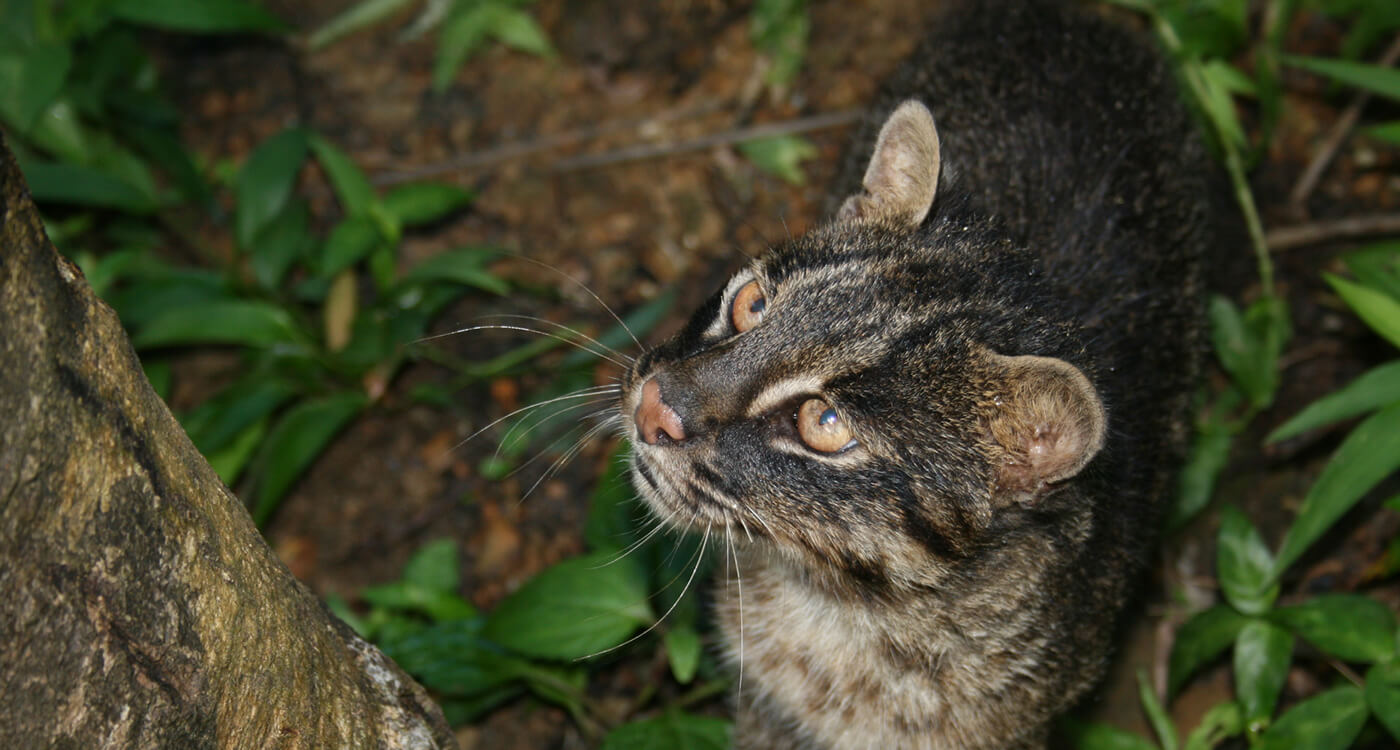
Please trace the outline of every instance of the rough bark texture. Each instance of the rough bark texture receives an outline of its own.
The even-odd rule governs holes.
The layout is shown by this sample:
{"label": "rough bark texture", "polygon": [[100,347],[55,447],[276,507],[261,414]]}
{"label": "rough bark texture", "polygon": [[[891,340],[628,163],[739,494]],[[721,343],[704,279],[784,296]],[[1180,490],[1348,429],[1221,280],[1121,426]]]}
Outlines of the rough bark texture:
{"label": "rough bark texture", "polygon": [[415,682],[337,619],[280,563],[261,538],[241,503],[226,489],[149,386],[115,313],[94,295],[78,269],[51,248],[13,157],[0,141],[0,512],[0,748],[393,748],[456,747],[441,714]]}

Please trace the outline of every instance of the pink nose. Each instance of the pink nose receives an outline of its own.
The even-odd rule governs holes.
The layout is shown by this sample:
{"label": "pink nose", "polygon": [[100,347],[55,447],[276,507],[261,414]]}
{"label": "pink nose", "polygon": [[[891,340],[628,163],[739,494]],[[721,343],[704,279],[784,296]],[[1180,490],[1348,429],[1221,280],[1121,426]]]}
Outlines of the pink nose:
{"label": "pink nose", "polygon": [[662,400],[659,385],[654,377],[647,380],[642,387],[640,403],[633,417],[643,440],[652,445],[669,441],[679,442],[685,440],[685,433],[679,415]]}

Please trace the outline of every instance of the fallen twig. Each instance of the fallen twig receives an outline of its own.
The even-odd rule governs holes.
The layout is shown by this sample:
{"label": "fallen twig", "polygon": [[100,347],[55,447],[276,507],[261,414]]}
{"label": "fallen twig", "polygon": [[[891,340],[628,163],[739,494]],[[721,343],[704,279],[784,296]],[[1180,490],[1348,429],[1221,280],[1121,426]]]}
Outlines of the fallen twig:
{"label": "fallen twig", "polygon": [[1400,214],[1379,214],[1350,217],[1336,220],[1309,223],[1272,230],[1266,233],[1265,240],[1271,250],[1278,251],[1323,243],[1328,241],[1395,233],[1400,234]]}

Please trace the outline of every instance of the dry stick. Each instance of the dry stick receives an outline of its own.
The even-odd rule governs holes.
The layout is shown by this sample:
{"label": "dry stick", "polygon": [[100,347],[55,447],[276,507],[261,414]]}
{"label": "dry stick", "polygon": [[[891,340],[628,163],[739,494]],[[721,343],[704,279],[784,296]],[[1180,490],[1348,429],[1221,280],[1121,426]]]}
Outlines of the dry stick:
{"label": "dry stick", "polygon": [[741,128],[674,143],[666,144],[632,146],[596,154],[588,154],[564,159],[556,162],[552,169],[556,172],[567,172],[599,167],[625,162],[654,158],[757,139],[797,134],[846,125],[861,119],[863,110],[846,110],[787,121]]}
{"label": "dry stick", "polygon": [[1337,220],[1311,223],[1272,230],[1266,234],[1266,243],[1273,250],[1277,251],[1317,244],[1338,239],[1347,239],[1382,234],[1400,233],[1400,214],[1380,214],[1349,217]]}
{"label": "dry stick", "polygon": [[[1325,171],[1355,126],[1365,105],[1370,101],[1370,93],[1363,91],[1357,93],[1343,113],[1330,130],[1321,147],[1302,173],[1290,194],[1290,205],[1295,209],[1300,209],[1316,186]],[[1400,35],[1397,35],[1377,63],[1380,67],[1390,67],[1400,60]]]}

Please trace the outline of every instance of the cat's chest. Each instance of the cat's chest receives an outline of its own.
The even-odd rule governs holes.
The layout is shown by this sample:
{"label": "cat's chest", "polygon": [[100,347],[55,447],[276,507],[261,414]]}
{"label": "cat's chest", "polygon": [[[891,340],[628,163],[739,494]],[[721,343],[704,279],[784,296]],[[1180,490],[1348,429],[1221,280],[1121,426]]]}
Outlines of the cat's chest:
{"label": "cat's chest", "polygon": [[1015,653],[989,654],[967,634],[927,622],[928,613],[906,618],[896,613],[878,613],[795,583],[787,573],[765,563],[761,555],[748,555],[719,587],[717,600],[726,656],[742,679],[738,698],[740,710],[764,713],[764,725],[800,725],[806,741],[794,747],[943,749],[975,747],[997,731],[975,707],[999,702],[995,695],[1014,689]]}

